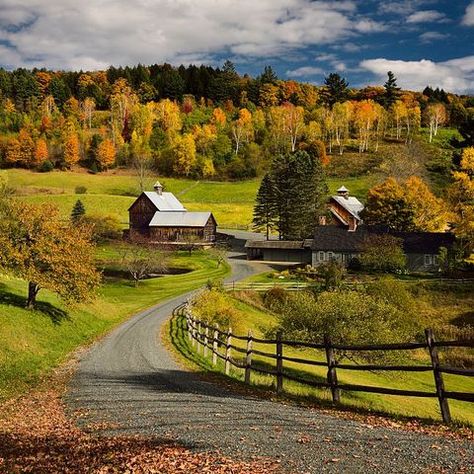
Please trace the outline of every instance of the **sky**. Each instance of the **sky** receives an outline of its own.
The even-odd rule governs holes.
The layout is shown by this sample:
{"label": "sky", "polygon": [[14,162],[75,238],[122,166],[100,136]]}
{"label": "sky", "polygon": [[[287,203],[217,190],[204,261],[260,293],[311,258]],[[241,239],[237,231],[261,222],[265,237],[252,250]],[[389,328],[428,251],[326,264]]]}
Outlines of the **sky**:
{"label": "sky", "polygon": [[454,92],[474,94],[474,0],[398,0],[392,1],[364,0],[46,0],[0,0],[0,66],[9,69],[20,67],[77,70],[103,69],[109,66],[162,63],[221,65],[226,58],[232,60],[240,73],[259,74],[265,65],[272,65],[280,78],[321,84],[329,73],[336,72],[347,78],[352,87],[381,84],[385,81],[387,71],[392,70],[403,88],[420,91],[427,85]]}

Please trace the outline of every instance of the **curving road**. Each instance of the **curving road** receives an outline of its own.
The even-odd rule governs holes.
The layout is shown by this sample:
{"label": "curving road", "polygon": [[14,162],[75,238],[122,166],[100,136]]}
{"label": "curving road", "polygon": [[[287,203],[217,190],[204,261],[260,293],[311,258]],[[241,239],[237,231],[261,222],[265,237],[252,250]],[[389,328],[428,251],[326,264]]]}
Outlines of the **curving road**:
{"label": "curving road", "polygon": [[[185,371],[174,360],[159,340],[160,329],[175,307],[186,299],[186,294],[136,315],[90,349],[81,359],[66,399],[69,411],[82,413],[81,424],[101,424],[103,435],[138,434],[176,441],[194,449],[217,450],[234,458],[258,456],[266,456],[281,460],[282,469],[287,472],[316,473],[324,472],[343,473],[396,473],[473,472],[474,448],[472,443],[382,427],[370,427],[362,423],[339,418],[308,409],[240,395],[201,379],[198,374]],[[233,270],[232,279],[238,279],[266,270],[260,264],[248,262],[233,255],[230,260]]]}

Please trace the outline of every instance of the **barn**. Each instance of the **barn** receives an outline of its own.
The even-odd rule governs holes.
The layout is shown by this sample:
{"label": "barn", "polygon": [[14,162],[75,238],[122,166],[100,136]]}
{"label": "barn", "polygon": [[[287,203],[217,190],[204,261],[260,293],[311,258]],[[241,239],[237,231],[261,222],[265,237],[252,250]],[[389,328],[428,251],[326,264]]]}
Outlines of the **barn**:
{"label": "barn", "polygon": [[153,243],[186,243],[190,242],[208,245],[215,243],[217,228],[217,222],[211,212],[189,212],[172,193],[163,191],[163,187],[158,181],[154,186],[154,191],[148,192],[143,192],[129,208],[129,230],[128,234],[130,239],[144,239]]}

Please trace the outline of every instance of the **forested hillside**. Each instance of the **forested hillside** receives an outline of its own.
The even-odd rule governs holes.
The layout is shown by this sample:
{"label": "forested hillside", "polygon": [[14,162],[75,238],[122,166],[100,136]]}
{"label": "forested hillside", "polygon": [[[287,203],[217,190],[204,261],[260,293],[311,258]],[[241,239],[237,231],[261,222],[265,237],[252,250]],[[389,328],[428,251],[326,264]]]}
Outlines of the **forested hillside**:
{"label": "forested hillside", "polygon": [[[2,167],[21,167],[45,171],[83,167],[95,173],[115,167],[134,168],[141,184],[149,170],[168,176],[198,178],[244,179],[263,175],[273,158],[279,153],[304,149],[320,158],[330,176],[359,176],[384,167],[386,175],[404,174],[418,165],[440,177],[449,176],[451,171],[451,154],[437,151],[446,147],[452,136],[439,134],[440,127],[460,127],[474,106],[474,99],[427,87],[423,92],[400,91],[391,72],[384,86],[351,89],[345,80],[337,74],[330,74],[322,86],[280,80],[269,66],[256,78],[238,75],[231,62],[226,62],[221,69],[207,66],[172,67],[168,64],[119,68],[111,67],[105,71],[75,72],[19,69],[11,72],[0,70],[0,163]],[[421,132],[426,139],[421,146],[417,138]]]}

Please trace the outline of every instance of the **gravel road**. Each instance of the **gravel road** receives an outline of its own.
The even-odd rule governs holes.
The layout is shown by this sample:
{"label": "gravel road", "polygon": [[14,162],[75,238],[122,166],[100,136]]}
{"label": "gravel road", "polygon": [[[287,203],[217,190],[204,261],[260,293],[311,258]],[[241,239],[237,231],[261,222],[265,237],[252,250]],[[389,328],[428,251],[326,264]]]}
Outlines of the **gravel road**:
{"label": "gravel road", "polygon": [[[473,443],[383,427],[372,427],[356,421],[350,421],[309,409],[237,394],[202,379],[198,375],[183,370],[174,360],[159,340],[160,329],[175,307],[186,299],[184,295],[136,315],[119,327],[85,353],[80,362],[78,370],[71,383],[66,403],[70,412],[82,413],[81,423],[101,427],[103,434],[141,434],[176,441],[194,449],[219,451],[234,458],[248,458],[254,456],[263,456],[281,460],[282,471],[294,473],[397,473],[474,472],[474,447]],[[265,270],[258,264],[231,257],[234,280]]]}

